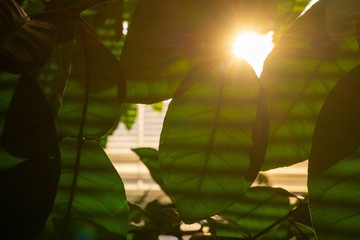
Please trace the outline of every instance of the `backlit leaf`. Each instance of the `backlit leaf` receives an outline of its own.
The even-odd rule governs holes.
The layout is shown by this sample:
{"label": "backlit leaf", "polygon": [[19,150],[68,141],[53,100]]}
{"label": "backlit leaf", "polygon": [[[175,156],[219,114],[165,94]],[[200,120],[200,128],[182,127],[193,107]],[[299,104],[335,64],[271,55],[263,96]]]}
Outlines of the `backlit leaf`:
{"label": "backlit leaf", "polygon": [[146,166],[148,168],[151,175],[157,184],[162,188],[164,188],[164,184],[162,178],[158,153],[159,152],[155,149],[151,148],[135,148],[137,149],[132,149],[140,158],[141,160]]}
{"label": "backlit leaf", "polygon": [[239,29],[251,27],[260,31],[269,31],[267,23],[271,11],[275,9],[274,1],[266,0],[239,1],[235,0],[220,1],[216,0],[169,0],[165,1],[157,0],[140,0],[132,20],[124,45],[120,60],[127,83],[127,90],[126,101],[136,103],[153,103],[171,98],[180,83],[194,65],[208,57],[228,55],[231,51],[231,44]]}
{"label": "backlit leaf", "polygon": [[130,130],[135,122],[137,115],[137,106],[136,104],[126,103],[122,105],[120,118],[120,122],[124,123],[125,127],[129,130]]}
{"label": "backlit leaf", "polygon": [[[291,194],[284,190],[283,189],[267,187],[252,187],[243,197],[220,214],[221,217],[236,225],[237,231],[232,233],[224,231],[221,234],[217,231],[217,235],[229,237],[245,237],[249,238],[254,237],[261,232],[275,223],[280,219],[285,217],[291,211],[289,200]],[[283,228],[279,228],[275,230],[278,232],[278,240],[281,235],[286,237],[288,233],[287,229]]]}
{"label": "backlit leaf", "polygon": [[360,67],[358,66],[338,82],[330,93],[319,114],[314,133],[313,144],[309,160],[309,169],[308,184],[311,213],[317,235],[319,239],[356,239],[360,233],[360,192],[358,188],[358,183],[360,179],[359,149],[360,145],[360,130],[359,126],[360,112],[358,104],[360,86],[359,81],[359,75]]}
{"label": "backlit leaf", "polygon": [[89,9],[83,12],[81,16],[96,32],[102,42],[106,46],[110,49],[117,58],[119,59],[124,40],[122,31],[123,31],[122,23],[123,25],[123,9],[124,1],[112,0],[107,4],[103,4],[94,8]]}
{"label": "backlit leaf", "polygon": [[78,142],[75,138],[66,138],[61,143],[62,166],[58,192],[55,201],[54,207],[45,229],[39,237],[39,239],[77,239],[81,238],[85,235],[92,239],[125,239],[128,227],[127,204],[124,188],[121,179],[102,148],[98,144],[93,141],[82,141]]}
{"label": "backlit leaf", "polygon": [[[320,1],[294,23],[285,31],[266,61],[261,79],[266,97],[266,104],[269,109],[269,120],[270,124],[269,143],[263,169],[269,169],[293,164],[308,159],[315,122],[321,107],[335,83],[348,72],[360,63],[360,58],[357,37],[359,33],[358,25],[348,23],[355,18],[354,13],[347,18],[341,17],[350,11],[349,2],[329,1]],[[359,1],[353,3],[351,12],[356,11],[360,14]],[[347,23],[346,28],[340,28],[336,29],[327,27]],[[333,9],[334,4],[343,15],[336,15]]]}
{"label": "backlit leaf", "polygon": [[248,188],[257,174],[262,160],[261,156],[251,159],[249,153],[253,147],[263,153],[264,145],[254,147],[252,131],[256,115],[258,88],[258,79],[249,65],[242,61],[220,60],[206,61],[192,70],[184,80],[174,96],[169,106],[165,119],[160,139],[159,156],[161,170],[166,191],[171,194],[182,218],[186,222],[192,222],[206,218],[218,213],[229,206],[241,197]]}
{"label": "backlit leaf", "polygon": [[320,160],[310,156],[309,163],[309,175],[308,179],[309,201],[312,219],[318,239],[346,239],[353,240],[358,239],[360,232],[360,190],[358,186],[360,179],[360,153],[358,149],[356,153],[340,162],[330,168],[323,171],[312,171],[312,166],[310,162]]}
{"label": "backlit leaf", "polygon": [[71,69],[65,90],[63,102],[60,109],[59,116],[59,124],[61,133],[67,136],[74,136],[81,135],[90,139],[99,138],[112,128],[118,119],[122,101],[125,93],[125,83],[123,82],[117,59],[112,54],[106,47],[99,42],[90,30],[80,23],[76,36],[76,43],[73,55]]}

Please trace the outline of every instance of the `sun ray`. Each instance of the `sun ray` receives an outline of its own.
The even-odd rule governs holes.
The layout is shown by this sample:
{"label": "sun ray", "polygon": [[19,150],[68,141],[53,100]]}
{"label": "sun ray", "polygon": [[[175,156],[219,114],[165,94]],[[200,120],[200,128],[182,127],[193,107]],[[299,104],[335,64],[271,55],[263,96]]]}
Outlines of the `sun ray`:
{"label": "sun ray", "polygon": [[266,34],[259,34],[255,32],[244,32],[239,34],[235,39],[232,46],[233,48],[233,53],[237,58],[241,58],[248,62],[253,68],[257,75],[260,76],[263,68],[263,63],[267,56],[271,51],[273,49],[274,45],[272,41],[273,31],[271,31]]}

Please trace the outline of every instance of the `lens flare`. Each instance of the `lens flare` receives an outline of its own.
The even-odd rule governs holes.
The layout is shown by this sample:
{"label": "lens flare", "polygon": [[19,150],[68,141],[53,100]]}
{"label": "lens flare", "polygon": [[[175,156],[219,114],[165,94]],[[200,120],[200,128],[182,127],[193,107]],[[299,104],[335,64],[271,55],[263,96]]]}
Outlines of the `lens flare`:
{"label": "lens flare", "polygon": [[253,68],[257,75],[260,76],[263,68],[263,64],[267,56],[271,51],[273,49],[274,45],[272,41],[273,31],[271,31],[264,35],[259,34],[255,32],[248,32],[240,33],[235,39],[233,43],[233,53],[237,58],[241,58],[248,62]]}

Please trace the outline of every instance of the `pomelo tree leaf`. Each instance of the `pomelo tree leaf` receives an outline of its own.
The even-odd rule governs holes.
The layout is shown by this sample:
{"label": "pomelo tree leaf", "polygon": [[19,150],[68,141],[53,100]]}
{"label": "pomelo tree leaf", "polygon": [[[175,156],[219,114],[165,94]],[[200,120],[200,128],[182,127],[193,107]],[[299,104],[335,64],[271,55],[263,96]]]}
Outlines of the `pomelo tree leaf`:
{"label": "pomelo tree leaf", "polygon": [[[194,65],[208,57],[229,55],[231,51],[231,45],[239,29],[253,28],[260,28],[259,31],[269,31],[267,24],[271,11],[275,10],[275,2],[268,0],[239,1],[235,0],[222,1],[214,0],[200,0],[196,1],[188,0],[179,1],[174,0],[163,1],[159,0],[140,0],[131,22],[131,26],[126,37],[120,60],[127,83],[127,93],[125,101],[135,103],[154,103],[171,98],[182,80]],[[261,24],[258,18],[261,14]]]}
{"label": "pomelo tree leaf", "polygon": [[36,70],[43,65],[56,45],[56,30],[54,25],[49,22],[30,18],[15,0],[0,1],[0,60],[0,70],[2,70],[14,73],[19,73]]}
{"label": "pomelo tree leaf", "polygon": [[319,114],[315,128],[312,147],[309,162],[309,167],[308,184],[311,214],[317,235],[319,239],[356,239],[360,232],[360,202],[360,192],[357,186],[360,179],[359,151],[360,143],[359,139],[360,135],[359,121],[360,117],[360,111],[358,105],[360,98],[358,93],[360,89],[359,75],[360,67],[358,66],[337,83],[330,93]]}
{"label": "pomelo tree leaf", "polygon": [[[265,93],[266,104],[269,110],[269,143],[265,160],[263,166],[263,170],[289,165],[306,160],[309,156],[312,136],[317,115],[329,93],[338,80],[360,63],[360,57],[358,53],[358,41],[359,27],[353,21],[357,15],[353,13],[360,13],[359,1],[352,1],[352,6],[347,2],[329,1],[323,0],[314,5],[311,9],[298,19],[286,30],[265,62],[263,73],[260,80]],[[333,28],[341,24],[342,28]],[[350,12],[347,18],[342,17]]]}
{"label": "pomelo tree leaf", "polygon": [[122,105],[120,116],[120,122],[124,123],[125,127],[129,130],[131,129],[136,120],[137,114],[138,114],[137,109],[138,109],[136,104],[128,103],[126,103]]}
{"label": "pomelo tree leaf", "polygon": [[[266,229],[277,222],[278,220],[287,216],[291,209],[289,199],[293,195],[283,189],[268,187],[252,187],[244,196],[219,215],[234,226],[233,231],[228,233],[225,231],[215,233],[220,236],[233,237],[253,238]],[[288,236],[288,229],[284,228],[275,228],[274,232],[278,232],[276,239],[283,239],[278,236]]]}
{"label": "pomelo tree leaf", "polygon": [[255,120],[259,88],[258,79],[249,65],[242,61],[217,59],[210,61],[205,61],[191,71],[184,80],[172,99],[167,112],[160,138],[159,159],[165,189],[173,198],[182,219],[186,222],[194,222],[209,217],[222,211],[241,197],[247,190],[258,173],[262,160],[261,156],[249,154],[253,149],[257,149],[259,153],[264,152],[265,146],[261,144],[257,146],[252,134]]}
{"label": "pomelo tree leaf", "polygon": [[9,107],[13,95],[20,78],[20,75],[16,74],[13,74],[5,72],[0,71],[0,133],[2,133],[4,126],[6,113]]}
{"label": "pomelo tree leaf", "polygon": [[148,168],[151,175],[155,182],[163,189],[164,189],[164,181],[163,183],[161,172],[159,159],[158,152],[156,149],[150,148],[135,148],[137,149],[132,149],[140,158],[141,160],[146,166]]}
{"label": "pomelo tree leaf", "polygon": [[341,79],[333,88],[321,109],[316,122],[313,138],[313,142],[311,150],[311,171],[321,171],[329,168],[345,158],[353,154],[360,147],[360,128],[359,124],[360,118],[360,110],[358,106],[360,99],[359,93],[360,89],[360,83],[359,79],[360,69],[360,65],[359,65]]}
{"label": "pomelo tree leaf", "polygon": [[[1,193],[0,206],[0,231],[3,239],[33,239],[38,232],[44,225],[51,210],[56,193],[60,170],[60,159],[56,132],[53,120],[45,98],[39,87],[33,79],[18,75],[1,72],[0,76],[0,111],[1,115],[0,122],[0,129],[2,137],[0,148],[0,189]],[[39,106],[42,111],[39,113]]]}
{"label": "pomelo tree leaf", "polygon": [[357,239],[360,233],[360,192],[358,185],[360,178],[360,152],[359,149],[355,153],[327,169],[320,171],[312,170],[311,162],[320,159],[309,157],[309,174],[308,178],[309,204],[313,223],[318,239]]}
{"label": "pomelo tree leaf", "polygon": [[59,124],[61,133],[66,136],[76,136],[80,135],[90,139],[98,138],[107,133],[113,126],[118,121],[122,100],[125,94],[125,83],[122,78],[118,62],[109,49],[99,42],[91,31],[81,23],[77,23],[79,24],[76,36],[76,42],[73,54],[71,66],[71,71],[65,89],[63,102],[60,109],[59,116]]}
{"label": "pomelo tree leaf", "polygon": [[107,3],[88,9],[81,13],[81,17],[95,30],[99,38],[105,46],[109,48],[116,57],[119,58],[121,53],[122,48],[124,43],[123,26],[124,1],[114,0],[109,1],[103,1]]}
{"label": "pomelo tree leaf", "polygon": [[[60,172],[60,157],[58,153],[56,156],[42,156],[28,159],[24,161],[20,159],[20,163],[0,173],[0,189],[1,193],[0,204],[1,208],[0,221],[0,230],[3,239],[33,239],[44,226],[49,215],[57,192],[57,188]],[[1,147],[0,152],[1,161],[6,161],[3,157],[8,157],[8,155],[2,153]]]}
{"label": "pomelo tree leaf", "polygon": [[55,201],[54,206],[45,228],[39,236],[39,239],[77,239],[84,235],[89,236],[94,239],[125,239],[128,226],[128,220],[127,211],[128,207],[123,184],[118,174],[102,148],[94,141],[78,140],[74,138],[66,138],[60,143],[62,159],[59,189]]}
{"label": "pomelo tree leaf", "polygon": [[23,74],[20,78],[12,97],[10,104],[6,112],[4,126],[1,137],[3,147],[11,154],[19,158],[36,158],[44,156],[55,156],[58,151],[58,136],[53,116],[45,96],[37,83],[31,74]]}

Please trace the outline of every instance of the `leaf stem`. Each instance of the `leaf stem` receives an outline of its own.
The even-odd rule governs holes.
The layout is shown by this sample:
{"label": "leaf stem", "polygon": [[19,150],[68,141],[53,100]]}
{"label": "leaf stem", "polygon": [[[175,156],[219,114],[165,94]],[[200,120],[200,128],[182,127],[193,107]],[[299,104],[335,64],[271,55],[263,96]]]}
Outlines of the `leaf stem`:
{"label": "leaf stem", "polygon": [[64,225],[60,235],[60,239],[63,239],[64,235],[66,232],[72,209],[75,195],[75,192],[77,188],[77,183],[78,175],[80,170],[80,166],[81,154],[84,141],[83,134],[86,118],[88,106],[89,93],[90,89],[90,77],[88,61],[88,57],[86,45],[86,39],[82,28],[79,28],[79,33],[80,39],[77,39],[77,41],[81,40],[84,46],[78,46],[84,48],[84,59],[85,77],[84,75],[85,81],[85,91],[83,104],[82,113],[79,132],[77,138],[77,149],[73,177],[70,194],[69,201],[65,217]]}

